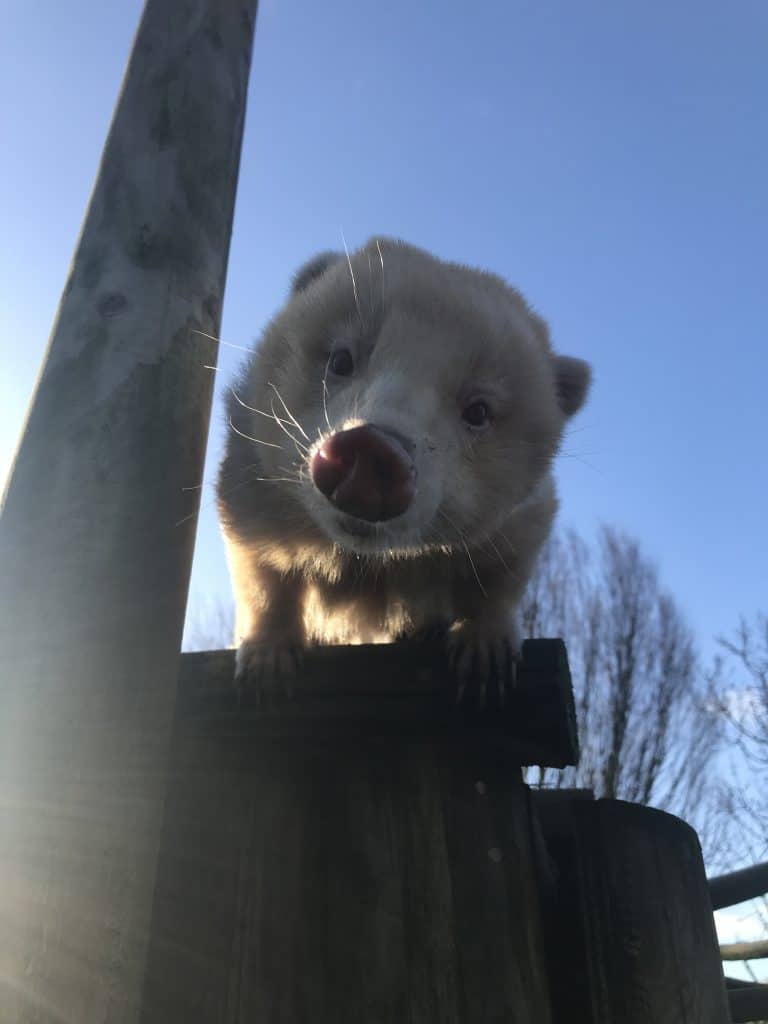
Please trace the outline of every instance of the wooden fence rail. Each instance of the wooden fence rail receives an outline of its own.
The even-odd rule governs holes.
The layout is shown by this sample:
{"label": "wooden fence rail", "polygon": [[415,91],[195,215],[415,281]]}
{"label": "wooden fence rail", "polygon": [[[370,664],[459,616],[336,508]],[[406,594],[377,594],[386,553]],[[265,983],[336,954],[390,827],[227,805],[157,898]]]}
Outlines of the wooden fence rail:
{"label": "wooden fence rail", "polygon": [[740,870],[715,877],[709,880],[709,889],[713,910],[721,909],[755,898],[768,894],[768,861]]}
{"label": "wooden fence rail", "polygon": [[[708,883],[713,910],[721,909],[768,894],[768,861],[743,869],[714,877]],[[736,1024],[744,1024],[768,1018],[768,984],[752,982],[726,977],[726,984],[732,1021]],[[768,958],[768,939],[720,945],[720,955],[722,961],[737,961]]]}
{"label": "wooden fence rail", "polygon": [[729,944],[721,945],[720,950],[721,959],[725,961],[733,961],[768,958],[768,939],[762,940],[746,942],[738,942]]}

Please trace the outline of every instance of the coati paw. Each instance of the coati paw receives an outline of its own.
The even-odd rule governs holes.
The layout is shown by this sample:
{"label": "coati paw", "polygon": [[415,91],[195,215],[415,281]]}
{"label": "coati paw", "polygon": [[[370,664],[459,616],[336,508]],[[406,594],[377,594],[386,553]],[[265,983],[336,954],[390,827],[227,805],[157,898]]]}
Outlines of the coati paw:
{"label": "coati paw", "polygon": [[517,669],[520,660],[521,642],[516,624],[505,623],[501,625],[465,620],[454,625],[448,634],[447,643],[448,664],[456,682],[456,704],[472,701],[482,708],[492,699],[495,703],[503,704],[509,691],[516,685]]}
{"label": "coati paw", "polygon": [[418,645],[427,645],[444,643],[450,628],[450,621],[438,620],[414,629],[407,629],[397,635],[396,640],[412,643]]}
{"label": "coati paw", "polygon": [[272,639],[248,639],[243,641],[237,651],[235,666],[235,686],[240,700],[246,697],[255,699],[257,703],[267,700],[293,697],[293,685],[304,656],[304,648],[301,643],[291,639]]}

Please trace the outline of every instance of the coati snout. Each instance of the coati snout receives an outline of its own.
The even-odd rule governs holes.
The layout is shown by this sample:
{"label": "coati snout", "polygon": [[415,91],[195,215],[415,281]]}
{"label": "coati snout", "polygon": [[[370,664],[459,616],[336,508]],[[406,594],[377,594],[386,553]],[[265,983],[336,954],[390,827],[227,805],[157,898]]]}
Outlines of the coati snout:
{"label": "coati snout", "polygon": [[372,425],[364,425],[331,434],[316,451],[310,462],[310,470],[315,486],[337,508],[348,515],[371,522],[382,522],[400,515],[411,505],[416,489],[416,469],[403,443],[393,435]]}

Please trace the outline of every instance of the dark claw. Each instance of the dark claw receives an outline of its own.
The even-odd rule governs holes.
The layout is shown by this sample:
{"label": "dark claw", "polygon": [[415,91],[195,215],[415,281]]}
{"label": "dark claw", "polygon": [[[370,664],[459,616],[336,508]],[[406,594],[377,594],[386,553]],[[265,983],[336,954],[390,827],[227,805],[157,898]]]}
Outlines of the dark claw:
{"label": "dark claw", "polygon": [[480,709],[485,709],[491,705],[504,706],[511,690],[515,687],[518,655],[512,641],[503,637],[487,651],[480,650],[471,644],[459,644],[450,648],[448,654],[449,669],[456,680],[456,697],[454,702],[458,705],[468,700],[468,694],[472,695],[472,703]]}
{"label": "dark claw", "polygon": [[242,704],[247,695],[258,706],[269,701],[290,699],[294,696],[293,677],[301,666],[303,650],[299,645],[271,649],[267,648],[261,651],[256,647],[254,651],[247,652],[235,675],[234,683],[237,694],[238,703]]}

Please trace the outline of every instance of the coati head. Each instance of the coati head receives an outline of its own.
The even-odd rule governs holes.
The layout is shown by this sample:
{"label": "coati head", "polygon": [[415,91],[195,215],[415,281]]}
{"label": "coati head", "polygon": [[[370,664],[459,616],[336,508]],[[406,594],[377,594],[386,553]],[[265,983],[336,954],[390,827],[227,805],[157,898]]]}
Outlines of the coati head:
{"label": "coati head", "polygon": [[233,394],[229,409],[238,434],[231,442],[247,445],[243,435],[259,437],[260,477],[285,481],[285,499],[301,510],[313,532],[344,549],[357,553],[408,554],[478,542],[531,497],[547,474],[567,419],[581,407],[589,388],[590,370],[583,360],[553,354],[546,325],[517,292],[495,275],[439,260],[424,251],[394,240],[374,239],[350,255],[328,252],[315,257],[297,272],[288,302],[271,322]]}

